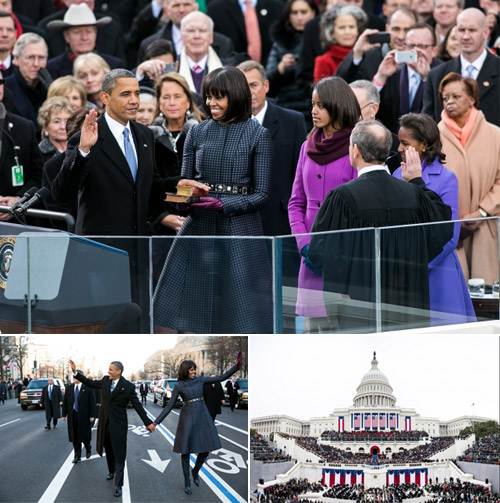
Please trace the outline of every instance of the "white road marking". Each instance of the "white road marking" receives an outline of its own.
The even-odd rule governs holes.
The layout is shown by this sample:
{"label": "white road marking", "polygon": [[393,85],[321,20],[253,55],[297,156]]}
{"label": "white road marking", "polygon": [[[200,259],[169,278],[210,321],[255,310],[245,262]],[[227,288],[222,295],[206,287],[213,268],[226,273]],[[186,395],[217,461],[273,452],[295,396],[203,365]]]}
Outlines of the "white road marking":
{"label": "white road marking", "polygon": [[73,466],[72,460],[74,457],[74,453],[72,449],[69,455],[50,484],[49,485],[40,499],[38,503],[53,503],[56,499],[70,472]]}
{"label": "white road marking", "polygon": [[8,422],[1,425],[0,426],[1,427],[11,424],[15,422],[20,421],[20,418],[13,420]]}
{"label": "white road marking", "polygon": [[244,446],[224,436],[219,434],[219,437],[235,445],[240,448],[245,450],[248,451],[248,447],[246,446]]}
{"label": "white road marking", "polygon": [[131,498],[129,482],[128,473],[127,463],[125,460],[124,477],[124,484],[122,488],[122,502],[125,503],[131,503]]}
{"label": "white road marking", "polygon": [[236,427],[229,424],[216,419],[216,423],[215,421],[216,426],[219,425],[221,425],[239,432],[245,435],[248,435],[248,431]]}

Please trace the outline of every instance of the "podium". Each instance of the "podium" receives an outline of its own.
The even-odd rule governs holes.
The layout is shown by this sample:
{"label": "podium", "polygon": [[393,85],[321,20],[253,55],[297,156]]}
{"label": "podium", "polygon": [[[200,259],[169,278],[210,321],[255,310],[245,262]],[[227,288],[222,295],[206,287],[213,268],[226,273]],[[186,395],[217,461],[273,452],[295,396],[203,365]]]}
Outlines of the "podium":
{"label": "podium", "polygon": [[131,291],[129,257],[127,252],[70,233],[12,224],[0,224],[0,330],[4,333],[18,333],[32,330],[38,333],[92,333],[97,331],[115,315],[131,302]]}

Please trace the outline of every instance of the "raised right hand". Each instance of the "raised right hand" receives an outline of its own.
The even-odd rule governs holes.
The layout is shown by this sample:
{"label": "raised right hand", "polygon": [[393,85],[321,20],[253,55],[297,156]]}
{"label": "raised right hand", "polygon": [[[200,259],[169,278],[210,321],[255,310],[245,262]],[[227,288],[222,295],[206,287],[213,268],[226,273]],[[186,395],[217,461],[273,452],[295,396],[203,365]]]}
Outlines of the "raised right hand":
{"label": "raised right hand", "polygon": [[73,373],[77,372],[76,371],[76,367],[73,361],[72,360],[68,361],[70,362],[70,365]]}
{"label": "raised right hand", "polygon": [[91,110],[86,116],[83,124],[81,130],[80,142],[78,148],[87,154],[97,141],[98,137],[97,112],[95,110]]}

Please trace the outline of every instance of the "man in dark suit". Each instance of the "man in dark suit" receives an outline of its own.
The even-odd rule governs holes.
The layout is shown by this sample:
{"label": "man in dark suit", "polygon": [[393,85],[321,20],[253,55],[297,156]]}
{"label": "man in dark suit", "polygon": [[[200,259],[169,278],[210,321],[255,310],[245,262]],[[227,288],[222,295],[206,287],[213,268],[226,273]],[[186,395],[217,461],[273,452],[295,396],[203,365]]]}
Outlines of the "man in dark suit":
{"label": "man in dark suit", "polygon": [[227,381],[226,386],[225,384],[227,395],[228,393],[230,404],[230,408],[231,412],[234,412],[234,408],[237,407],[238,401],[238,395],[239,385],[236,381],[236,377],[232,377],[231,380]]}
{"label": "man in dark suit", "polygon": [[[152,42],[159,39],[163,39],[171,41],[174,45],[177,60],[179,60],[182,50],[184,46],[181,34],[181,22],[183,18],[189,14],[198,10],[198,6],[195,0],[165,0],[164,3],[168,17],[168,22],[155,33],[143,39],[140,44],[138,58],[138,64],[144,60],[145,51]],[[234,51],[234,46],[232,41],[229,37],[217,32],[213,32],[213,40],[211,45],[219,58],[228,58]],[[149,33],[151,33],[151,25],[148,25]]]}
{"label": "man in dark suit", "polygon": [[[78,5],[74,4],[70,6],[66,12],[63,20],[55,20],[48,23],[47,28],[53,31],[62,31],[65,40],[68,46],[68,50],[63,53],[48,60],[47,64],[47,68],[54,79],[64,76],[73,74],[73,62],[80,55],[95,51],[97,38],[97,27],[109,24],[113,19],[108,16],[96,20],[94,14],[87,4],[83,3]],[[97,52],[108,64],[111,69],[120,68],[124,66],[122,60],[109,54]]]}
{"label": "man in dark suit", "polygon": [[[4,90],[4,83],[0,84],[0,205],[13,206],[29,189],[41,187],[42,171],[43,164],[41,153],[39,149],[33,124],[28,120],[6,111],[2,102]],[[11,215],[2,213],[0,217],[0,221],[12,220]],[[0,71],[0,83],[3,79]],[[22,167],[19,173],[19,166]]]}
{"label": "man in dark suit", "polygon": [[[104,17],[104,13],[100,12],[95,8],[93,0],[62,0],[66,8],[64,8],[44,18],[38,23],[37,27],[42,30],[49,49],[50,56],[54,57],[66,51],[66,43],[63,36],[60,32],[48,30],[47,26],[49,22],[63,19],[69,6],[73,4],[80,4],[84,1],[91,9],[98,20]],[[113,19],[110,23],[105,26],[98,27],[98,32],[97,51],[109,54],[125,61],[126,57],[123,36],[123,30],[119,22]]]}
{"label": "man in dark suit", "polygon": [[406,34],[405,43],[405,50],[414,51],[418,58],[417,63],[399,64],[395,62],[395,51],[390,51],[383,59],[374,77],[373,81],[377,83],[377,87],[380,93],[381,101],[377,118],[389,129],[396,134],[399,128],[398,118],[410,112],[420,113],[422,109],[424,91],[427,77],[431,69],[442,63],[436,56],[437,52],[436,37],[434,30],[428,25],[421,23],[412,26]]}
{"label": "man in dark suit", "polygon": [[500,127],[500,58],[486,50],[485,44],[489,34],[489,29],[486,25],[486,17],[479,9],[469,8],[459,14],[457,20],[457,35],[461,52],[459,56],[433,69],[429,74],[424,93],[423,112],[433,116],[435,120],[439,122],[442,109],[442,105],[438,97],[438,91],[441,80],[450,72],[458,73],[464,77],[470,77],[476,80],[479,88],[479,109],[483,111],[487,121]]}
{"label": "man in dark suit", "polygon": [[403,50],[405,41],[406,34],[410,27],[417,22],[416,15],[407,7],[402,7],[393,11],[388,19],[386,29],[390,34],[390,44],[373,44],[369,42],[369,36],[378,32],[375,30],[367,29],[360,35],[355,44],[352,51],[346,56],[336,71],[335,75],[341,77],[349,83],[360,79],[371,80],[376,73],[380,64],[387,53],[391,50]]}
{"label": "man in dark suit", "polygon": [[238,68],[243,71],[249,85],[252,97],[252,117],[269,130],[274,148],[274,160],[272,168],[272,194],[269,204],[260,212],[262,219],[264,234],[272,236],[291,234],[288,218],[288,204],[295,175],[300,149],[306,137],[306,128],[303,114],[277,106],[271,101],[266,100],[266,96],[269,90],[269,84],[264,67],[255,61],[247,61],[240,64]]}
{"label": "man in dark suit", "polygon": [[140,389],[141,403],[146,404],[147,402],[147,395],[149,391],[149,388],[146,382],[144,380],[140,385]]}
{"label": "man in dark suit", "polygon": [[76,380],[72,384],[66,388],[62,409],[62,417],[63,421],[67,421],[69,441],[73,443],[74,455],[73,463],[77,463],[81,460],[82,448],[82,442],[86,450],[86,458],[89,459],[91,455],[91,429],[97,413],[95,393],[92,389]]}
{"label": "man in dark suit", "polygon": [[[410,183],[393,178],[384,164],[392,142],[391,132],[377,121],[360,121],[351,132],[349,151],[350,164],[358,171],[358,178],[336,188],[328,194],[317,215],[311,232],[318,232],[369,227],[399,226],[394,229],[380,231],[380,247],[381,307],[391,314],[390,305],[404,306],[402,318],[407,322],[412,322],[412,309],[429,310],[428,262],[440,253],[444,244],[452,237],[453,225],[421,227],[406,224],[446,221],[451,219],[451,209],[433,192],[425,188],[421,175],[421,163],[417,152],[411,146],[406,155],[406,162],[403,166],[403,177]],[[316,267],[323,267],[324,292],[336,292],[357,300],[357,314],[348,320],[343,311],[345,304],[331,301],[326,293],[325,302],[331,329],[352,330],[350,323],[360,323],[365,327],[376,320],[375,263],[369,258],[375,256],[375,249],[373,232],[362,232],[313,235],[307,256]]]}
{"label": "man in dark suit", "polygon": [[[253,42],[258,35],[253,35],[248,40],[245,25],[245,18],[246,4],[244,0],[215,0],[208,5],[207,10],[207,14],[214,20],[214,30],[227,36],[232,40],[236,52],[243,53],[248,52],[253,59],[258,59],[249,52],[249,42]],[[261,46],[260,57],[260,62],[265,66],[272,44],[270,33],[271,26],[279,17],[283,8],[283,3],[277,0],[251,0],[250,3],[255,11],[257,16]]]}
{"label": "man in dark suit", "polygon": [[63,402],[63,395],[60,386],[55,385],[52,378],[48,378],[48,384],[42,388],[42,393],[40,407],[45,407],[46,423],[45,430],[51,430],[51,421],[52,419],[54,429],[57,427],[57,421],[61,416],[61,411],[60,407]]}
{"label": "man in dark suit", "polygon": [[99,380],[89,379],[76,369],[74,362],[70,360],[71,370],[75,374],[74,378],[87,386],[101,391],[101,403],[97,435],[97,452],[102,456],[104,447],[109,472],[105,480],[114,480],[114,495],[118,497],[122,492],[126,454],[127,434],[128,430],[127,407],[129,401],[140,417],[147,429],[152,432],[155,428],[139,401],[136,393],[134,384],[122,377],[123,367],[121,362],[115,361],[110,363],[108,370],[108,375]]}

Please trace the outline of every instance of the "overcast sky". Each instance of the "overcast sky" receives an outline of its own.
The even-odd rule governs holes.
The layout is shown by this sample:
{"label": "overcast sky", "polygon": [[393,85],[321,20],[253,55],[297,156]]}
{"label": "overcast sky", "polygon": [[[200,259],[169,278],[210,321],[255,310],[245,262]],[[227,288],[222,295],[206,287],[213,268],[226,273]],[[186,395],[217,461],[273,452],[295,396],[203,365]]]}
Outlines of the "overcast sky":
{"label": "overcast sky", "polygon": [[178,335],[125,335],[29,335],[29,342],[37,342],[48,346],[52,355],[56,358],[77,358],[77,355],[84,356],[90,359],[95,358],[96,364],[102,366],[102,370],[105,375],[109,364],[113,360],[121,361],[124,366],[124,375],[128,376],[132,373],[142,369],[148,358],[158,350],[164,350],[172,348],[176,343]]}
{"label": "overcast sky", "polygon": [[328,415],[336,408],[351,406],[358,386],[364,374],[370,370],[374,350],[377,354],[378,367],[387,376],[398,406],[413,408],[422,416],[446,420],[469,414],[499,419],[499,337],[487,335],[461,336],[450,335],[436,336],[432,335],[396,336],[384,335],[354,336],[317,335],[282,336],[252,336],[249,347],[250,358],[249,385],[251,396],[250,418],[276,414],[285,414],[301,419]]}

